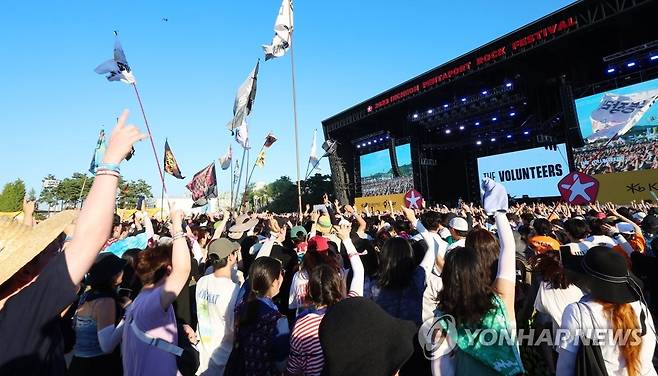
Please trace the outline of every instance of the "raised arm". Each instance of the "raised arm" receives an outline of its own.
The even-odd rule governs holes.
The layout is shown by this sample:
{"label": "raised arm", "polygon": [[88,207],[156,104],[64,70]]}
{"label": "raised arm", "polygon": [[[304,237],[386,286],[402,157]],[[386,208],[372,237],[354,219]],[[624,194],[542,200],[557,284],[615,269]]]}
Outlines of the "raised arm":
{"label": "raised arm", "polygon": [[226,209],[222,209],[222,219],[219,223],[215,228],[215,231],[211,240],[211,241],[220,238],[229,219],[229,213]]}
{"label": "raised arm", "polygon": [[485,212],[494,215],[500,244],[500,254],[498,264],[497,276],[494,282],[494,288],[504,302],[511,321],[515,322],[514,307],[514,299],[516,276],[516,267],[515,256],[516,246],[512,230],[506,215],[508,207],[508,198],[506,190],[501,184],[497,183],[490,179],[484,179],[482,183],[484,192],[483,205]]}
{"label": "raised arm", "polygon": [[160,299],[161,306],[165,311],[172,304],[178,295],[187,285],[191,267],[189,250],[185,236],[182,230],[182,223],[184,215],[183,211],[178,209],[171,212],[172,227],[174,232],[172,235],[173,239],[172,262],[171,271],[170,275],[166,277]]}
{"label": "raised arm", "polygon": [[358,296],[363,296],[365,273],[363,264],[357,251],[350,237],[351,225],[339,225],[338,228],[337,234],[345,248],[348,256],[353,274],[352,280],[349,289],[348,293],[352,292]]}
{"label": "raised arm", "polygon": [[[73,283],[78,284],[92,265],[101,248],[110,235],[113,220],[114,206],[118,180],[118,175],[101,173],[96,176],[77,220],[73,238],[64,251],[69,274]],[[146,137],[133,125],[125,125],[129,111],[125,110],[120,117],[113,131],[102,162],[110,167],[117,167],[128,153],[134,143]]]}
{"label": "raised arm", "polygon": [[425,271],[425,277],[429,276],[432,270],[434,263],[436,259],[436,246],[434,241],[420,221],[417,219],[415,214],[413,210],[405,207],[401,205],[401,209],[405,216],[408,221],[411,222],[411,226],[415,228],[421,235],[425,241],[427,243],[428,247],[422,260],[420,265]]}

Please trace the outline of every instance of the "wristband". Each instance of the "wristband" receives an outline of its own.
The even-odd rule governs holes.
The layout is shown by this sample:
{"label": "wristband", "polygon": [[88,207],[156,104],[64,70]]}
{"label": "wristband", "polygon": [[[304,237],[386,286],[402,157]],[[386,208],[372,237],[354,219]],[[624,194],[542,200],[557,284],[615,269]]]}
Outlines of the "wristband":
{"label": "wristband", "polygon": [[173,233],[172,240],[175,240],[180,239],[185,237],[185,233],[181,231],[182,232],[178,232],[174,234]]}
{"label": "wristband", "polygon": [[98,176],[106,175],[109,176],[113,176],[119,179],[120,175],[118,172],[110,170],[106,170],[102,169],[104,170],[97,170],[95,175]]}
{"label": "wristband", "polygon": [[120,166],[119,164],[111,163],[100,163],[97,167],[97,171],[98,169],[103,170],[107,170],[114,171],[118,173],[120,172]]}
{"label": "wristband", "polygon": [[352,254],[348,254],[348,258],[351,258],[355,256],[360,256],[359,253],[350,253]]}

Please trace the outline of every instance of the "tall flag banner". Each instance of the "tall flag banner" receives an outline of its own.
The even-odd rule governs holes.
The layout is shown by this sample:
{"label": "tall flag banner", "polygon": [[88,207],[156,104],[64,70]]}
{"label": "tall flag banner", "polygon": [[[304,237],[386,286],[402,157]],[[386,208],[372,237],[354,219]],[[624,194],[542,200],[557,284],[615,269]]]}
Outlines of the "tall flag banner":
{"label": "tall flag banner", "polygon": [[265,54],[265,60],[267,60],[284,56],[291,44],[291,36],[293,29],[293,11],[292,0],[282,0],[282,3],[275,21],[274,30],[275,34],[272,41],[272,44],[262,46]]}
{"label": "tall flag banner", "polygon": [[246,118],[251,112],[255,100],[257,88],[257,79],[259,68],[259,60],[256,65],[247,78],[238,89],[234,102],[233,112],[234,116],[232,120],[227,125],[228,130],[233,130],[240,127],[244,123],[246,122]]}
{"label": "tall flag banner", "polygon": [[309,162],[308,162],[311,167],[311,171],[308,173],[312,173],[315,169],[320,169],[318,167],[319,159],[317,156],[317,143],[316,145],[317,130],[314,130],[312,143],[309,158]]}
{"label": "tall flag banner", "polygon": [[263,147],[256,158],[255,165],[259,167],[264,167],[265,161],[265,155],[267,150],[277,141],[277,137],[275,136],[271,133],[269,133],[266,137]]}
{"label": "tall flag banner", "polygon": [[203,206],[207,204],[209,199],[217,197],[217,182],[215,168],[215,164],[214,162],[209,165],[194,175],[191,181],[185,186],[192,194],[192,198],[194,201],[193,207]]}
{"label": "tall flag banner", "polygon": [[179,166],[171,150],[167,139],[165,143],[164,160],[164,171],[169,174],[179,179],[184,179],[184,176],[182,176]]}
{"label": "tall flag banner", "polygon": [[232,149],[230,144],[227,153],[219,158],[220,165],[222,170],[226,170],[231,166],[232,160]]}
{"label": "tall flag banner", "polygon": [[104,62],[95,68],[95,72],[98,74],[108,75],[106,77],[108,81],[120,81],[129,84],[134,84],[136,82],[126,58],[125,54],[119,41],[117,32],[115,30],[115,41],[113,54],[113,58]]}
{"label": "tall flag banner", "polygon": [[240,167],[238,158],[237,160],[236,158],[235,165],[233,180],[233,184],[237,184],[239,179],[240,171]]}
{"label": "tall flag banner", "polygon": [[106,148],[106,142],[105,137],[104,130],[100,130],[98,139],[90,165],[89,169],[90,173],[95,174],[96,170],[98,166],[102,161]]}
{"label": "tall flag banner", "polygon": [[235,132],[235,140],[245,149],[250,149],[251,147],[249,144],[247,125],[245,121],[243,121],[243,123]]}

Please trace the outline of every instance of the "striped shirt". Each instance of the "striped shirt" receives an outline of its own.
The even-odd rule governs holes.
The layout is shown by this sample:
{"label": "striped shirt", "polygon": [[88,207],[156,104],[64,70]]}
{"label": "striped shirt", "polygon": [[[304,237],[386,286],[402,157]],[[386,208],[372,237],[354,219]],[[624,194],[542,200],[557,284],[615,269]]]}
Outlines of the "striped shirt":
{"label": "striped shirt", "polygon": [[[325,314],[326,308],[317,310],[313,309],[307,310],[299,315],[292,332],[290,340],[290,352],[287,367],[287,372],[291,374],[301,374],[309,376],[318,376],[322,374],[324,363],[324,359],[319,337],[319,328],[321,321]],[[350,290],[348,297],[360,296],[356,292]]]}

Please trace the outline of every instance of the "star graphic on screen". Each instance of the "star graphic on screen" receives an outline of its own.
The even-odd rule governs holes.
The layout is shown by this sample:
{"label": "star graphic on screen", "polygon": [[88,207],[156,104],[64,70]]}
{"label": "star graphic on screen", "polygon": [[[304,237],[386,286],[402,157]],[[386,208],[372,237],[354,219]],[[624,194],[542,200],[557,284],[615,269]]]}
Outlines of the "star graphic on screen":
{"label": "star graphic on screen", "polygon": [[406,197],[406,199],[409,203],[408,207],[409,206],[411,208],[418,208],[418,201],[422,199],[422,197],[421,196],[417,196],[416,197],[415,192],[411,192],[410,196],[408,197]]}
{"label": "star graphic on screen", "polygon": [[584,183],[580,183],[580,178],[577,174],[573,174],[574,182],[572,185],[566,184],[562,184],[561,187],[570,191],[570,196],[568,201],[572,202],[579,196],[583,197],[587,202],[591,201],[591,197],[589,195],[586,191],[586,189],[591,187],[596,184],[594,182]]}

